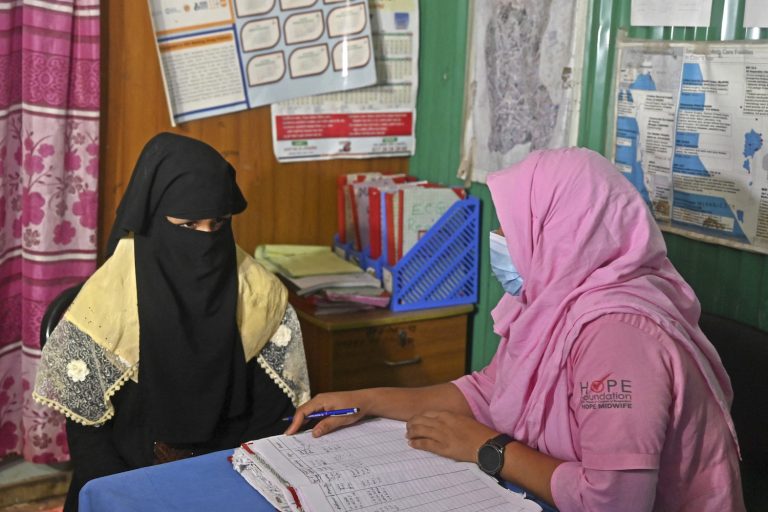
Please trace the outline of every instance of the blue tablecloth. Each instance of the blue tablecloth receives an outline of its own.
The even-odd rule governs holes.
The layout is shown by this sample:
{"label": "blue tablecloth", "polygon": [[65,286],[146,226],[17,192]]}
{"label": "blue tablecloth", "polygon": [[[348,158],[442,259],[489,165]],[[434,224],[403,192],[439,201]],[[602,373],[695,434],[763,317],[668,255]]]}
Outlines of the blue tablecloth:
{"label": "blue tablecloth", "polygon": [[234,450],[229,449],[175,462],[143,468],[96,479],[89,482],[82,488],[79,497],[79,511],[84,512],[137,512],[212,511],[229,512],[244,511],[255,512],[276,510],[234,470],[228,458]]}
{"label": "blue tablecloth", "polygon": [[[234,450],[230,449],[175,462],[143,468],[96,479],[89,482],[82,488],[79,497],[79,512],[193,512],[197,511],[212,512],[274,512],[274,508],[234,470],[228,458]],[[546,512],[558,512],[542,501],[536,500]],[[512,484],[505,483],[506,487],[519,493],[523,491]]]}

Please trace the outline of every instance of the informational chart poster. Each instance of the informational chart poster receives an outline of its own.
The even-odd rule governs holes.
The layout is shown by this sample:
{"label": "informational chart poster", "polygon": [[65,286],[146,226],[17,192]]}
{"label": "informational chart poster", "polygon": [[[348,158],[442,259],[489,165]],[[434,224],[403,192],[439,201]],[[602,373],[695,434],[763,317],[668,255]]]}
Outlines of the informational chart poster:
{"label": "informational chart poster", "polygon": [[643,43],[629,43],[621,46],[618,69],[616,107],[616,126],[614,152],[614,161],[618,168],[635,186],[652,209],[656,218],[661,221],[671,221],[672,185],[672,166],[675,141],[675,128],[684,52],[682,47],[648,47]]}
{"label": "informational chart poster", "polygon": [[413,155],[415,147],[415,129],[418,74],[419,13],[417,0],[370,0],[371,26],[378,80],[376,85],[349,91],[297,98],[271,105],[273,145],[277,161],[285,162],[337,158],[368,158]]}
{"label": "informational chart poster", "polygon": [[613,156],[618,169],[628,177],[645,198],[663,229],[716,243],[768,253],[768,151],[765,144],[765,135],[768,131],[768,45],[752,42],[736,42],[697,44],[653,41],[639,42],[619,42]]}
{"label": "informational chart poster", "polygon": [[148,0],[172,124],[253,108],[296,97],[360,88],[377,82],[367,0]]}

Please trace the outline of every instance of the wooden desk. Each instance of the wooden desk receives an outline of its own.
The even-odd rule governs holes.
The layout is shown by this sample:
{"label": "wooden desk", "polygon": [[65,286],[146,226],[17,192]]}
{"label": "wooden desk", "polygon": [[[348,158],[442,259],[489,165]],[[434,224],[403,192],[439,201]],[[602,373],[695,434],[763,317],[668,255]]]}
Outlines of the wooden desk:
{"label": "wooden desk", "polygon": [[468,328],[468,316],[474,309],[473,304],[406,312],[393,312],[386,309],[354,313],[318,316],[294,303],[301,324],[307,358],[312,394],[334,390],[346,390],[382,386],[419,386],[445,382],[459,377],[465,373],[466,367]]}

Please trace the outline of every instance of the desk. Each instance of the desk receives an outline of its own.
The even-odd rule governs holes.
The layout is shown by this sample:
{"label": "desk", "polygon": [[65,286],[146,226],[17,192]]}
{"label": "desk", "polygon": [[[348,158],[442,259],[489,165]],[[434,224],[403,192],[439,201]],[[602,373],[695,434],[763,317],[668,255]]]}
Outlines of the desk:
{"label": "desk", "polygon": [[[246,482],[244,478],[234,470],[228,458],[234,450],[229,449],[175,462],[143,468],[96,479],[89,482],[82,488],[79,497],[79,512],[237,512],[241,511],[256,512],[275,512],[274,507]],[[545,512],[558,512],[545,503],[536,500]],[[519,493],[522,489],[507,483],[507,488]]]}
{"label": "desk", "polygon": [[84,512],[158,512],[193,511],[208,512],[212,511],[231,512],[243,511],[256,512],[274,512],[274,508],[234,470],[228,458],[234,450],[229,449],[184,460],[143,468],[96,479],[89,482],[82,488],[79,497],[79,511]]}
{"label": "desk", "polygon": [[296,310],[302,330],[312,393],[384,386],[422,386],[446,382],[462,376],[466,372],[468,328],[468,315],[475,309],[471,304],[403,312],[393,312],[389,310],[378,310],[332,315],[317,315],[293,295],[289,299]]}

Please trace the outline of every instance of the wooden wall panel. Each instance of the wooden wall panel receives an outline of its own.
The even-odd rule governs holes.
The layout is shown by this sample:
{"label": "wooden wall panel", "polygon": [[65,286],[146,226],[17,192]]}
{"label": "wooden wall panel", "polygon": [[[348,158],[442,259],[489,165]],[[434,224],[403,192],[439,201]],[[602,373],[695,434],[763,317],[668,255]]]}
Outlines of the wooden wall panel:
{"label": "wooden wall panel", "polygon": [[146,0],[102,0],[103,28],[101,170],[99,242],[102,252],[114,220],[115,212],[129,179],[140,150],[149,138],[160,131],[172,131],[201,139],[219,150],[236,167],[238,182],[249,203],[248,209],[234,220],[235,237],[247,252],[264,243],[288,243],[329,244],[335,231],[335,182],[338,175],[350,172],[378,171],[388,173],[408,171],[408,158],[389,158],[354,160],[336,160],[278,164],[272,150],[269,107],[184,123],[175,128],[171,127]]}

